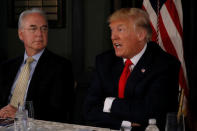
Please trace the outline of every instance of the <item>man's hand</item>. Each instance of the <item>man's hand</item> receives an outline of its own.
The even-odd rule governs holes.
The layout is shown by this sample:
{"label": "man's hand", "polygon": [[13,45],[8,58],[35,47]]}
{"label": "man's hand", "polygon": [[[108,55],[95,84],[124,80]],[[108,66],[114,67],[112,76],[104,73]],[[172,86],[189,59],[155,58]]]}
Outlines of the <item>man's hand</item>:
{"label": "man's hand", "polygon": [[3,107],[0,111],[0,118],[14,118],[15,114],[17,110],[18,109],[14,107],[9,104],[7,106]]}

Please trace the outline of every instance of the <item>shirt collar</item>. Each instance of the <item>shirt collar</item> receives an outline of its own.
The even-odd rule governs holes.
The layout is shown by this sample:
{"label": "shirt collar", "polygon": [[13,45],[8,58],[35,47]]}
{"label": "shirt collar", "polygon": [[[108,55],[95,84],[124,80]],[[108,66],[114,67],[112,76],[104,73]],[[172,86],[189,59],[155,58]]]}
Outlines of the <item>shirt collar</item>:
{"label": "shirt collar", "polygon": [[[32,56],[35,62],[36,61],[37,62],[44,51],[46,49],[41,50],[39,53],[38,53]],[[24,58],[24,62],[25,64],[27,57],[28,59],[28,56],[25,50]]]}
{"label": "shirt collar", "polygon": [[[145,44],[144,48],[136,55],[130,59],[135,67],[135,65],[136,65],[141,57],[144,53],[147,47],[147,44]],[[126,59],[127,58],[123,58],[125,64]]]}

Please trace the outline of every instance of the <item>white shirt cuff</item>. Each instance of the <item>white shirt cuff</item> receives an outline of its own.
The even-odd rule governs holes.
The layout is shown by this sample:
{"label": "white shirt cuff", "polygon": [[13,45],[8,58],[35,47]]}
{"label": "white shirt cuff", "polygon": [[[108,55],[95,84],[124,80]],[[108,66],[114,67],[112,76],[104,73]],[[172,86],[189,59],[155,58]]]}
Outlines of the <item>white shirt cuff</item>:
{"label": "white shirt cuff", "polygon": [[113,102],[115,98],[116,97],[107,97],[104,102],[104,105],[103,112],[110,113],[111,111],[111,107]]}
{"label": "white shirt cuff", "polygon": [[131,122],[127,121],[122,121],[121,128],[124,128],[124,131],[131,131],[132,127],[131,126]]}

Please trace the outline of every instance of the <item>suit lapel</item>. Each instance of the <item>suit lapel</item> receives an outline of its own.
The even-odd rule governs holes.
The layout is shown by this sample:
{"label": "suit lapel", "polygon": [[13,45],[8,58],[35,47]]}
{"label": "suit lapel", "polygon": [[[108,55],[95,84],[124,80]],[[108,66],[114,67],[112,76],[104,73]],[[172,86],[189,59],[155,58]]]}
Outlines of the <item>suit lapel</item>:
{"label": "suit lapel", "polygon": [[111,72],[114,84],[113,82],[114,87],[113,85],[112,88],[116,88],[114,89],[116,96],[118,96],[118,92],[119,82],[120,77],[124,67],[123,60],[122,58],[116,57],[115,57],[112,68],[112,72]]}
{"label": "suit lapel", "polygon": [[10,64],[8,64],[12,66],[8,66],[6,68],[6,74],[4,75],[6,83],[8,83],[7,86],[3,87],[3,90],[0,92],[4,92],[0,94],[2,94],[2,98],[5,103],[7,103],[9,98],[8,96],[10,96],[10,94],[15,78],[18,71],[23,60],[23,59],[22,55],[21,57],[19,57],[10,62]]}
{"label": "suit lapel", "polygon": [[[22,57],[20,57],[15,60],[17,61],[13,63],[11,68],[10,69],[9,73],[10,71],[9,75],[11,75],[7,78],[10,78],[10,82],[11,80],[10,84],[13,84],[17,73],[18,72],[21,65],[23,61],[24,57],[20,56]],[[13,85],[9,86],[10,87]]]}
{"label": "suit lapel", "polygon": [[41,86],[38,87],[37,85],[40,85],[41,81],[43,83],[42,77],[43,78],[45,78],[45,76],[42,76],[46,74],[43,72],[47,72],[48,66],[46,65],[49,65],[48,62],[47,63],[49,56],[48,58],[49,52],[46,48],[45,50],[41,56],[35,68],[31,81],[29,85],[28,93],[27,96],[27,100],[29,100],[33,99],[33,96],[36,95],[37,95],[37,91],[39,90],[43,90],[41,88],[43,87]]}
{"label": "suit lapel", "polygon": [[[151,65],[153,57],[152,53],[151,48],[148,43],[147,48],[145,52],[140,59],[137,64],[132,71],[127,81],[126,88],[125,88],[125,98],[128,94],[130,95],[134,95],[135,91],[135,89],[137,86],[137,84],[141,83],[141,82],[146,75],[147,75],[150,70]],[[126,93],[126,92],[128,92],[130,93]]]}

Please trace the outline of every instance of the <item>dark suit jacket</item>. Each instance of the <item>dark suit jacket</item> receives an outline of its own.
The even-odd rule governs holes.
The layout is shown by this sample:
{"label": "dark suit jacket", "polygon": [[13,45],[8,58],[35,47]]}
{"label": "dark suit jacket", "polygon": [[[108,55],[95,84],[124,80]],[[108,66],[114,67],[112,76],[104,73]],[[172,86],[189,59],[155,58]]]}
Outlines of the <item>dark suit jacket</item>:
{"label": "dark suit jacket", "polygon": [[[70,121],[70,117],[73,105],[74,83],[71,65],[70,61],[66,60],[66,59],[55,54],[45,49],[38,62],[31,80],[28,91],[27,96],[27,101],[33,101],[34,111],[34,115],[36,119],[50,120],[53,121],[68,122]],[[7,61],[0,65],[0,108],[6,106],[9,102],[9,97],[14,80],[20,66],[23,61],[23,56],[22,56],[15,59]]]}
{"label": "dark suit jacket", "polygon": [[[125,120],[141,124],[141,128],[138,128],[138,130],[144,130],[148,123],[148,118],[156,118],[160,130],[164,130],[165,120],[167,112],[172,112],[177,110],[178,102],[178,77],[179,73],[180,63],[176,58],[168,54],[161,49],[156,43],[151,42],[147,44],[147,48],[145,52],[140,59],[128,78],[125,90],[125,99],[118,99],[118,85],[119,79],[124,67],[123,60],[124,59],[116,57],[114,51],[109,51],[97,56],[96,61],[96,68],[94,77],[86,99],[84,107],[85,117],[89,123],[95,126],[107,127],[114,129],[120,129],[121,122]],[[111,113],[103,113],[103,109],[104,101],[106,97],[114,97],[116,98],[113,103],[111,109]]]}

